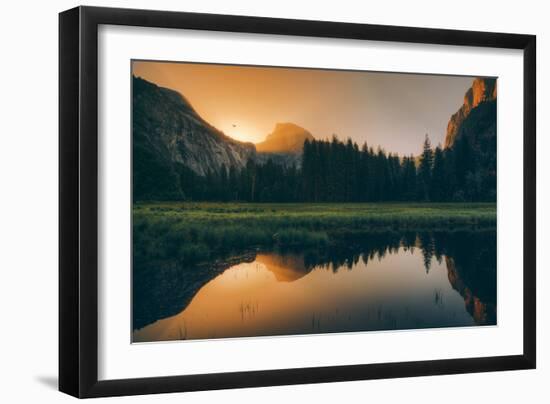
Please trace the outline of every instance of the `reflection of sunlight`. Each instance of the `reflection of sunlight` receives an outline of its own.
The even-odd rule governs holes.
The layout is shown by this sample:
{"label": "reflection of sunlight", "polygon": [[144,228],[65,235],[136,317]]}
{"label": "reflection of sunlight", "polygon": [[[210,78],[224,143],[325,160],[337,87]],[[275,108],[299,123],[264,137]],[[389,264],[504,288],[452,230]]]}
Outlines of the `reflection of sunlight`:
{"label": "reflection of sunlight", "polygon": [[472,318],[466,310],[463,296],[450,284],[446,260],[439,261],[434,257],[430,258],[430,272],[425,271],[425,257],[419,249],[415,250],[401,247],[384,255],[372,254],[370,259],[364,255],[362,259],[356,258],[333,270],[332,265],[320,265],[307,268],[303,255],[267,253],[258,254],[254,262],[238,264],[228,269],[202,287],[183,311],[176,315],[156,322],[134,333],[134,341],[288,334],[315,332],[413,328],[428,326],[472,325]]}
{"label": "reflection of sunlight", "polygon": [[[261,287],[261,286],[274,280],[274,276],[271,272],[267,270],[266,266],[258,261],[255,261],[251,263],[244,263],[236,265],[227,270],[217,277],[215,278],[217,287],[229,290],[232,289],[238,289],[239,291]],[[207,284],[203,289],[207,287]]]}

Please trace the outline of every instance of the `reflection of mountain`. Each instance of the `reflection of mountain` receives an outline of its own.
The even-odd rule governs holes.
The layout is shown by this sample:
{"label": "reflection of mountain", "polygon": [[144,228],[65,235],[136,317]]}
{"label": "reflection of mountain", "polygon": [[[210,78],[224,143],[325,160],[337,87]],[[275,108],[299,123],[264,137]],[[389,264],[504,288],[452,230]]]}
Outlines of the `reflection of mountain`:
{"label": "reflection of mountain", "polygon": [[256,254],[246,254],[234,258],[217,262],[211,265],[194,268],[182,268],[178,261],[147,262],[145,266],[134,263],[132,282],[133,329],[138,329],[159,319],[174,315],[178,313],[189,304],[192,299],[202,286],[229,267],[244,262],[250,262],[254,260]]}
{"label": "reflection of mountain", "polygon": [[313,266],[306,267],[303,255],[290,255],[268,254],[258,254],[256,257],[256,261],[261,263],[266,266],[267,269],[273,273],[277,281],[284,282],[291,282],[301,278],[307,274],[312,270]]}
{"label": "reflection of mountain", "polygon": [[448,279],[454,289],[458,291],[465,301],[466,310],[471,314],[476,324],[480,325],[491,324],[496,324],[496,311],[495,302],[482,302],[478,296],[474,295],[473,291],[465,284],[462,278],[453,258],[445,257],[448,273]]}
{"label": "reflection of mountain", "polygon": [[201,287],[229,267],[242,262],[250,262],[257,260],[273,273],[278,282],[291,282],[299,279],[307,274],[315,267],[322,267],[334,271],[350,268],[361,259],[368,265],[369,260],[377,260],[388,254],[393,254],[401,247],[408,249],[419,249],[423,255],[425,268],[429,271],[432,259],[445,260],[450,284],[464,299],[466,309],[478,325],[496,324],[496,231],[475,231],[424,233],[409,232],[404,234],[392,233],[374,233],[359,239],[347,240],[345,245],[321,250],[311,250],[298,254],[287,252],[249,254],[229,260],[224,260],[199,268],[183,268],[178,262],[146,263],[134,268],[133,325],[135,330],[160,319],[174,315],[182,311],[190,302]]}
{"label": "reflection of mountain", "polygon": [[471,313],[477,324],[496,324],[497,284],[496,270],[497,266],[496,243],[496,231],[486,231],[484,232],[466,232],[443,234],[435,237],[436,242],[444,245],[449,280],[451,284],[464,298],[467,310]]}

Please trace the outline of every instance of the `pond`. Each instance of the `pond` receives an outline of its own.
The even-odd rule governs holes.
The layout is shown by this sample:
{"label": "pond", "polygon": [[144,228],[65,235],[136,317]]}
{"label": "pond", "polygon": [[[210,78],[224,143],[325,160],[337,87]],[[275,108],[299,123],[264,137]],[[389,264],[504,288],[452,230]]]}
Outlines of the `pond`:
{"label": "pond", "polygon": [[259,251],[233,261],[200,279],[194,271],[173,266],[168,269],[154,271],[157,277],[147,283],[157,292],[156,298],[149,297],[148,304],[163,308],[134,317],[133,342],[305,334],[492,325],[496,324],[496,233],[490,232],[390,235],[377,235],[326,251]]}

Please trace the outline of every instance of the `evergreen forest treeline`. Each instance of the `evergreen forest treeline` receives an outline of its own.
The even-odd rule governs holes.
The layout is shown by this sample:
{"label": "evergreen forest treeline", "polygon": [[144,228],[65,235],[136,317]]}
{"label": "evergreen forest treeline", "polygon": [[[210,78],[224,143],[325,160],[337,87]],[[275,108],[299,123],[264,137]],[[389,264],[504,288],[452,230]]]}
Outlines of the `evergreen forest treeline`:
{"label": "evergreen forest treeline", "polygon": [[264,164],[250,159],[242,169],[222,166],[219,171],[210,171],[203,178],[184,166],[180,174],[181,184],[187,200],[266,202],[371,202],[404,201],[437,202],[496,201],[496,143],[480,147],[471,143],[466,136],[458,138],[451,148],[442,149],[439,145],[433,149],[427,134],[423,144],[423,151],[417,160],[412,155],[403,157],[364,145],[360,147],[350,139],[342,141],[335,137],[331,140],[305,140],[301,167],[279,165],[269,158]]}

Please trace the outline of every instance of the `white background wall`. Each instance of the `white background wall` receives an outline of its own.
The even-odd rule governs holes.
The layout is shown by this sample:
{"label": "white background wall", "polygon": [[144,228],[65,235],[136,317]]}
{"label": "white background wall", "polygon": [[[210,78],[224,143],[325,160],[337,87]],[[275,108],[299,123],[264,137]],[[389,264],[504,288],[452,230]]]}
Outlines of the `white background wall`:
{"label": "white background wall", "polygon": [[[51,403],[68,402],[71,398],[56,391],[57,377],[57,62],[57,13],[80,3],[62,0],[55,3],[34,1],[6,2],[2,6],[0,80],[0,319],[0,400],[7,403],[32,402]],[[550,103],[545,95],[550,92],[550,57],[550,27],[545,2],[527,0],[516,2],[463,0],[459,2],[391,0],[376,2],[341,0],[332,2],[285,0],[263,2],[256,0],[190,0],[183,2],[161,0],[153,1],[90,1],[88,5],[159,9],[399,25],[526,33],[536,34],[538,42],[538,206],[550,205],[550,194],[546,174],[550,168],[549,160],[541,152],[550,149],[550,124],[543,113],[550,110]],[[533,371],[508,372],[282,387],[164,395],[109,399],[110,402],[169,402],[208,403],[212,402],[269,403],[312,401],[319,403],[381,401],[388,402],[407,401],[428,403],[499,402],[549,402],[550,360],[549,342],[550,277],[545,267],[550,237],[543,227],[549,224],[548,211],[538,210],[538,369]]]}

